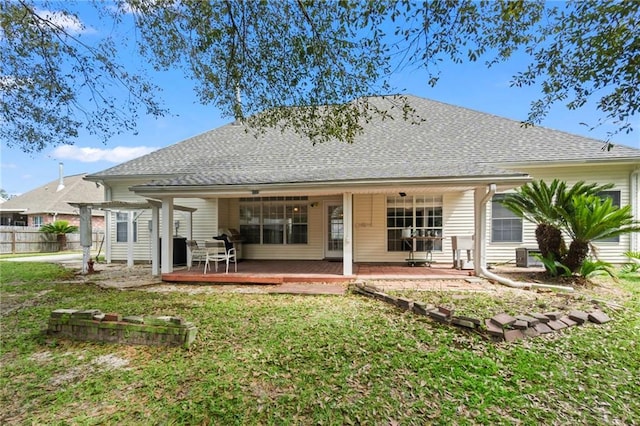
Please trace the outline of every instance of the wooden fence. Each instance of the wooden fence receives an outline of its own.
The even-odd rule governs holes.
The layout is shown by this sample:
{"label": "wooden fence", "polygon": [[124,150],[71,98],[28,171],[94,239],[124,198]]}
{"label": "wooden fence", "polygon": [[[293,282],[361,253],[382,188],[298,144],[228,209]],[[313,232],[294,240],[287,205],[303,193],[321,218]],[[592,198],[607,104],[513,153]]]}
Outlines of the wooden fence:
{"label": "wooden fence", "polygon": [[[38,227],[8,226],[0,226],[0,254],[38,253],[53,252],[59,251],[59,245],[56,238],[56,235],[40,232]],[[67,234],[67,250],[82,250],[79,233]],[[92,234],[92,250],[97,250],[103,241],[104,235],[104,231],[94,231]]]}

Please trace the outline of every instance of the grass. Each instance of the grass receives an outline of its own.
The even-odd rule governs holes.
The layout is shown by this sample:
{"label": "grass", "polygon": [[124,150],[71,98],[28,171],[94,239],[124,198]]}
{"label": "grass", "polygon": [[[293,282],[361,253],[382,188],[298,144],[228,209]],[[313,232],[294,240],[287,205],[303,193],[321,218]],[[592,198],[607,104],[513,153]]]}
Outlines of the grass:
{"label": "grass", "polygon": [[[475,333],[467,333],[356,295],[329,297],[212,293],[196,295],[109,290],[71,282],[65,270],[48,265],[0,262],[2,305],[2,319],[0,391],[0,424],[488,424],[632,424],[640,419],[640,348],[640,279],[628,278],[618,284],[625,295],[623,309],[604,309],[615,321],[601,326],[589,325],[544,337],[510,343],[491,343]],[[61,308],[98,308],[105,312],[148,315],[163,314],[182,316],[199,327],[195,344],[189,349],[81,343],[42,335],[50,310]],[[476,294],[414,293],[411,297],[454,305],[458,311],[498,313],[504,309],[518,309],[518,304]],[[539,296],[522,299],[520,303],[535,306],[543,301]],[[590,303],[589,297],[575,299],[580,303]],[[543,303],[555,304],[553,297]]]}

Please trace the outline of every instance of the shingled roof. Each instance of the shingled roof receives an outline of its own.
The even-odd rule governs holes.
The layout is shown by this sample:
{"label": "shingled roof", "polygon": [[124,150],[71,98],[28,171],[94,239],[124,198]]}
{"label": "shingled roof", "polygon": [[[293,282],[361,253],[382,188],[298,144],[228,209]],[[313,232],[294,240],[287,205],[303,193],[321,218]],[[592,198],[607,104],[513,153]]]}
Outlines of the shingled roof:
{"label": "shingled roof", "polygon": [[[77,214],[77,209],[67,204],[70,202],[95,202],[104,201],[103,187],[97,187],[95,183],[87,181],[83,179],[86,174],[70,175],[63,178],[64,188],[57,192],[59,180],[55,180],[35,189],[0,204],[0,211],[20,211],[28,215],[53,213],[62,214]],[[92,212],[98,215],[102,215],[102,212]]]}
{"label": "shingled roof", "polygon": [[[619,145],[608,151],[602,149],[605,142],[542,127],[524,127],[518,121],[422,98],[406,96],[421,120],[418,125],[402,119],[400,110],[391,110],[394,119],[375,118],[365,126],[363,134],[357,136],[353,144],[330,142],[313,145],[310,141],[293,133],[272,129],[257,137],[241,125],[229,124],[95,174],[88,176],[93,180],[130,177],[149,177],[148,186],[195,186],[287,183],[344,182],[355,180],[412,179],[431,179],[520,175],[515,165],[554,162],[640,160],[640,150]],[[393,102],[381,97],[369,100],[382,108],[391,108]]]}

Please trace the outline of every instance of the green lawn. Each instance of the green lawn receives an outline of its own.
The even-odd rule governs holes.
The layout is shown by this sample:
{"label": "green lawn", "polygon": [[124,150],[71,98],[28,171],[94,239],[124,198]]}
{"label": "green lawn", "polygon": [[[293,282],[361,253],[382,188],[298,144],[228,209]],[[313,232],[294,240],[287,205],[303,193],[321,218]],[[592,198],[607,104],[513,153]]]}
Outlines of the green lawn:
{"label": "green lawn", "polygon": [[[0,358],[0,424],[479,424],[634,424],[640,420],[640,279],[622,280],[619,285],[626,293],[622,308],[603,308],[615,321],[604,325],[588,325],[544,337],[509,343],[492,343],[481,336],[437,323],[361,296],[330,297],[242,294],[197,294],[104,290],[91,285],[68,283],[68,271],[51,265],[0,262],[2,322]],[[179,315],[199,326],[196,340],[190,349],[83,343],[49,337],[41,333],[53,308],[92,308],[129,315]],[[484,295],[414,294],[410,297],[452,304],[460,311],[502,312],[504,302]],[[542,304],[536,296],[523,304]],[[583,303],[590,303],[589,297],[577,297]],[[515,309],[513,299],[507,309]]]}

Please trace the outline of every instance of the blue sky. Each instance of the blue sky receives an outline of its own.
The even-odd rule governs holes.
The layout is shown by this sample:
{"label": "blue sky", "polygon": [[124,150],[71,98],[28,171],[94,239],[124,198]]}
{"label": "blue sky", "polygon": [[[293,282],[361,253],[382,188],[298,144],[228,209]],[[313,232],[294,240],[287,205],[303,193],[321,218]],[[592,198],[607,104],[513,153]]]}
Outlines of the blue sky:
{"label": "blue sky", "polygon": [[[84,134],[75,141],[75,145],[47,149],[39,154],[26,154],[16,148],[10,149],[3,144],[0,153],[0,187],[10,194],[21,194],[58,178],[58,162],[64,162],[64,174],[94,173],[160,148],[167,146],[228,123],[231,119],[222,117],[220,111],[213,107],[200,105],[194,92],[192,82],[182,76],[181,71],[160,73],[151,73],[155,82],[164,90],[159,94],[172,113],[162,118],[140,117],[137,134],[124,134],[115,136],[105,145],[94,137]],[[427,75],[422,71],[408,69],[394,75],[392,82],[396,93],[407,93],[520,121],[526,118],[530,104],[538,95],[535,87],[521,88],[510,87],[511,76],[525,68],[525,62],[517,59],[487,69],[482,63],[466,64],[442,64],[440,82],[433,88],[427,84]],[[614,130],[614,126],[602,126],[592,131],[581,123],[595,124],[600,116],[592,104],[576,111],[570,111],[558,103],[553,108],[541,126],[598,139],[607,139],[607,133]],[[614,135],[612,142],[640,149],[640,117],[635,117],[632,124],[633,133]],[[133,64],[140,63],[139,58],[132,57],[129,61]],[[92,30],[93,24],[88,20],[85,24]],[[99,30],[95,30],[95,36],[99,36]]]}

